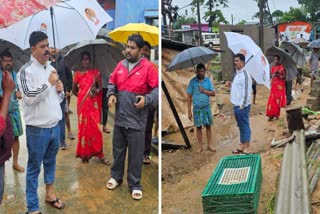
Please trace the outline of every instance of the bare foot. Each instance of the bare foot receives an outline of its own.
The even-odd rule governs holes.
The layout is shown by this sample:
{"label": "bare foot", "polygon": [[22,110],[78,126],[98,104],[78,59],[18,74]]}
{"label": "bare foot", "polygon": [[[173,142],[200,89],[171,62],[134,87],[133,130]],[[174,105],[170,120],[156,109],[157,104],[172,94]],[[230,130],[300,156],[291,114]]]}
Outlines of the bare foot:
{"label": "bare foot", "polygon": [[33,212],[26,212],[29,214],[41,214],[41,212],[40,211],[37,211]]}
{"label": "bare foot", "polygon": [[198,154],[202,152],[203,150],[202,146],[200,147],[195,151],[198,153]]}
{"label": "bare foot", "polygon": [[13,169],[20,172],[24,172],[25,170],[23,167],[18,164],[14,164],[16,165],[13,165]]}
{"label": "bare foot", "polygon": [[247,149],[243,151],[242,154],[246,155],[250,154],[254,154],[254,153]]}
{"label": "bare foot", "polygon": [[211,145],[207,147],[208,150],[214,152],[216,152],[216,149],[212,146]]}

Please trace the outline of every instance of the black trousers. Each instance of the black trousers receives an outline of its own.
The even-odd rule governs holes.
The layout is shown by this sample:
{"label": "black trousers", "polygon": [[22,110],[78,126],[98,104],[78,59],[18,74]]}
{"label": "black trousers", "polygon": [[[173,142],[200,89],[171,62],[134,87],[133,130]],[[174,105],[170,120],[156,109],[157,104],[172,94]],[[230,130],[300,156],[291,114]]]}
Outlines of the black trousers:
{"label": "black trousers", "polygon": [[149,109],[148,114],[146,127],[145,132],[145,145],[144,156],[149,156],[150,154],[151,147],[152,135],[152,131],[154,119],[155,112],[156,108],[152,107],[149,107]]}
{"label": "black trousers", "polygon": [[293,99],[292,94],[292,80],[290,81],[286,81],[285,83],[286,91],[287,105],[290,105]]}
{"label": "black trousers", "polygon": [[108,119],[108,112],[109,108],[108,105],[108,99],[106,95],[107,95],[108,89],[106,88],[101,89],[103,90],[102,93],[103,91],[102,98],[102,123],[104,127],[107,123]]}

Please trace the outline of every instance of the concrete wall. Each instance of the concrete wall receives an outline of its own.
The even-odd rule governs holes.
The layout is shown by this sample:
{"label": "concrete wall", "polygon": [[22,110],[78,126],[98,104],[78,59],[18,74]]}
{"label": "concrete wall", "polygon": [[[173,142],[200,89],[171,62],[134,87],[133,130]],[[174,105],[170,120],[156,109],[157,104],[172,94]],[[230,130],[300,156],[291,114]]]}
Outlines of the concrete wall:
{"label": "concrete wall", "polygon": [[106,29],[112,31],[110,30],[114,30],[115,28],[115,19],[114,21],[115,17],[115,10],[113,9],[109,10],[107,10],[105,11],[109,14],[108,15],[112,17],[113,21],[108,23],[107,24]]}
{"label": "concrete wall", "polygon": [[[259,44],[259,26],[254,24],[252,25],[220,25],[220,44],[221,50],[226,51],[222,53],[221,52],[222,74],[222,79],[225,80],[231,80],[234,71],[233,62],[233,52],[228,48],[227,43],[226,36],[225,38],[224,32],[234,32],[244,34],[249,36],[257,43],[255,44]],[[271,47],[274,43],[275,36],[275,32],[273,28],[269,28],[265,27],[264,30],[264,50],[266,50]]]}
{"label": "concrete wall", "polygon": [[113,21],[107,24],[106,29],[110,31],[116,28],[124,25],[130,23],[144,23],[151,24],[150,20],[146,20],[145,14],[158,14],[159,6],[158,0],[97,0],[100,4],[109,15],[113,18]]}
{"label": "concrete wall", "polygon": [[106,29],[110,31],[114,29],[115,27],[115,1],[117,0],[97,0],[98,2],[101,6],[108,14],[108,15],[112,17],[113,21],[108,23],[107,24]]}
{"label": "concrete wall", "polygon": [[159,10],[159,4],[158,0],[116,0],[115,17],[115,28],[122,26],[128,23],[146,23],[146,21],[144,15],[145,10],[155,9]]}

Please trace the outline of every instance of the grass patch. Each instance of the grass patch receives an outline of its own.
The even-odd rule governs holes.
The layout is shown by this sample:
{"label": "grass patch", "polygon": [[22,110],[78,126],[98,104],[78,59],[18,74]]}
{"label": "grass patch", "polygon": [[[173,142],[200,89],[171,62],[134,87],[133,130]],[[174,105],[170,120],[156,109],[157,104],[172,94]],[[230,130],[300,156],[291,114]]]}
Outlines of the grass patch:
{"label": "grass patch", "polygon": [[285,123],[284,118],[280,118],[279,120],[279,124],[278,127],[285,127]]}
{"label": "grass patch", "polygon": [[217,65],[212,65],[211,67],[211,71],[220,71],[221,69],[221,64],[215,64]]}
{"label": "grass patch", "polygon": [[213,62],[221,62],[221,54],[218,54],[213,60]]}
{"label": "grass patch", "polygon": [[315,169],[319,167],[320,165],[320,160],[311,160],[311,158],[308,162],[308,165],[311,164],[312,168],[316,168]]}
{"label": "grass patch", "polygon": [[277,161],[282,159],[283,157],[283,153],[279,153],[281,154],[277,154],[273,155],[272,159],[273,158],[274,160],[278,160]]}
{"label": "grass patch", "polygon": [[269,214],[274,214],[275,202],[276,194],[274,191],[272,194],[271,192],[266,202],[266,213]]}

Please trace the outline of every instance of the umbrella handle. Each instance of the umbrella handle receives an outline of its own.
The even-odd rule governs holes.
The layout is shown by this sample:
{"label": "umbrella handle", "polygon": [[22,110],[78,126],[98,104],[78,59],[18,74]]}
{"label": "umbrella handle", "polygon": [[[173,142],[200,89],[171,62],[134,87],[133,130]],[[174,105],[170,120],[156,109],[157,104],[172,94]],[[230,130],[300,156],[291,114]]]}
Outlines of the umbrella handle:
{"label": "umbrella handle", "polygon": [[253,57],[253,55],[251,55],[249,59],[248,59],[246,63],[245,61],[245,66]]}

